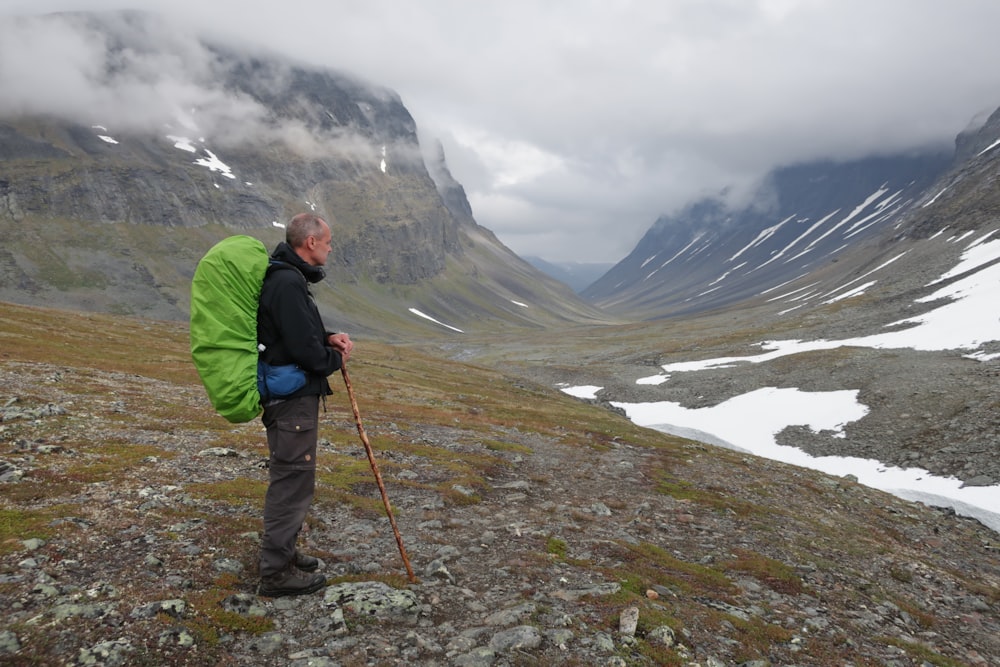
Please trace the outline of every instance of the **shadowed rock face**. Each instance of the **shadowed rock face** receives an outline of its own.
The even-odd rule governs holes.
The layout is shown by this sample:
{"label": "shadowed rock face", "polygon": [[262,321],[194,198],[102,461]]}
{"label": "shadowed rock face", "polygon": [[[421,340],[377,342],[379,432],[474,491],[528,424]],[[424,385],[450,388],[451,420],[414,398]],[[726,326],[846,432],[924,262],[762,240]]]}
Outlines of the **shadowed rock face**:
{"label": "shadowed rock face", "polygon": [[783,167],[770,174],[748,204],[733,206],[716,197],[699,201],[672,215],[660,217],[628,256],[582,293],[583,297],[610,311],[650,319],[682,316],[757,302],[773,296],[777,288],[787,292],[808,288],[822,294],[901,253],[910,240],[926,239],[946,229],[962,232],[989,231],[1000,214],[1000,191],[995,186],[995,175],[1000,159],[1000,109],[983,122],[957,135],[954,152],[941,149],[835,163],[829,161]]}
{"label": "shadowed rock face", "polygon": [[823,162],[786,167],[771,173],[749,204],[735,209],[718,199],[701,200],[676,214],[659,218],[628,256],[582,293],[585,298],[614,311],[640,313],[648,317],[697,312],[727,306],[748,300],[778,286],[801,278],[801,284],[816,280],[814,274],[828,264],[852,258],[860,247],[871,253],[871,241],[895,230],[908,215],[913,215],[938,179],[945,173],[952,158],[942,150],[923,154],[873,158],[846,163]]}

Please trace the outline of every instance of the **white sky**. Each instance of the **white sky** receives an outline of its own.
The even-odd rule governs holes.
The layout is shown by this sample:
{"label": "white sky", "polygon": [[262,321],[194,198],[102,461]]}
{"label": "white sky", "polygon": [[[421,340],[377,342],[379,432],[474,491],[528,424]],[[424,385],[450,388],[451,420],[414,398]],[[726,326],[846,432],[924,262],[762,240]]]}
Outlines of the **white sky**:
{"label": "white sky", "polygon": [[[847,158],[926,145],[950,146],[956,133],[1000,106],[999,3],[994,0],[731,0],[558,1],[378,0],[287,0],[272,4],[231,0],[0,0],[0,112],[14,104],[80,110],[96,103],[86,43],[62,32],[11,34],[9,16],[14,14],[130,7],[158,11],[216,33],[358,75],[398,92],[424,135],[441,139],[453,174],[466,188],[477,220],[517,253],[561,260],[618,262],[657,218],[700,196],[729,187],[735,198],[775,165],[822,157]],[[198,69],[189,61],[179,68],[167,58],[134,78],[142,84],[114,95],[119,107],[161,109],[163,99],[191,93],[183,74]],[[171,46],[179,51],[191,45],[178,38]],[[224,95],[207,100],[222,105]]]}
{"label": "white sky", "polygon": [[[854,474],[863,484],[932,505],[953,507],[959,514],[975,517],[1000,533],[1000,486],[962,488],[960,479],[934,477],[920,468],[900,469],[872,460],[838,456],[813,457],[798,449],[777,444],[776,436],[789,425],[803,425],[817,432],[828,431],[845,438],[845,426],[866,416],[869,408],[857,401],[857,388],[826,392],[805,392],[795,388],[765,387],[712,406],[690,410],[675,402],[617,403],[636,424],[718,445],[731,446],[761,456],[838,475]],[[637,380],[637,384],[661,384],[670,380],[671,374],[759,363],[807,351],[847,346],[886,349],[911,348],[919,350],[964,350],[970,358],[986,361],[997,357],[981,352],[984,344],[1000,340],[1000,312],[996,307],[1000,284],[1000,263],[989,265],[1000,257],[1000,240],[988,240],[1000,231],[995,229],[969,241],[959,263],[941,278],[973,271],[970,275],[923,298],[921,303],[946,298],[948,302],[921,316],[901,321],[913,325],[899,330],[896,323],[886,326],[892,331],[850,339],[830,341],[768,341],[764,345],[769,351],[756,356],[717,358],[663,365],[663,374]],[[562,388],[565,393],[584,398],[595,398],[602,387],[588,385]]]}

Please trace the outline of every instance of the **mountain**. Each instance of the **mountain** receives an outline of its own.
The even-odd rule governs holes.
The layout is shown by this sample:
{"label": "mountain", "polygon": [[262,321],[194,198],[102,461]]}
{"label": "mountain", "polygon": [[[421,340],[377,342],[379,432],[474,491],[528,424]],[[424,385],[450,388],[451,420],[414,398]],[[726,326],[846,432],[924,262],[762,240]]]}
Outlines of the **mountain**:
{"label": "mountain", "polygon": [[608,311],[650,318],[673,316],[723,308],[738,303],[764,298],[780,287],[787,291],[810,282],[816,291],[834,290],[842,272],[827,271],[828,279],[816,277],[827,265],[854,257],[859,250],[903,225],[903,218],[918,211],[930,199],[929,191],[960,159],[941,151],[869,158],[840,163],[826,161],[784,167],[771,173],[747,206],[733,210],[720,197],[701,200],[675,214],[659,218],[627,257],[581,295]]}
{"label": "mountain", "polygon": [[525,261],[544,273],[570,286],[575,292],[579,293],[595,282],[615,265],[612,263],[601,263],[567,262],[552,263],[542,258],[533,256],[526,256]]}
{"label": "mountain", "polygon": [[[591,341],[592,355],[572,346],[566,334],[534,355],[545,358],[550,383],[601,389],[594,398],[612,405],[678,406],[685,416],[659,417],[667,428],[689,418],[712,437],[741,425],[749,438],[758,419],[784,444],[815,457],[855,457],[977,486],[995,486],[1000,478],[1000,466],[993,464],[1000,402],[996,379],[1000,347],[995,304],[1000,226],[1000,113],[997,109],[987,121],[957,135],[953,156],[919,155],[792,167],[774,172],[768,194],[774,203],[732,211],[718,201],[704,201],[656,224],[629,257],[583,294],[599,294],[595,302],[623,316],[643,320]],[[717,408],[735,409],[750,396],[776,392],[848,392],[866,413],[847,427],[843,436],[809,431],[799,420],[772,424],[766,418],[802,420],[804,410],[776,397],[773,406],[729,420],[721,430],[705,424]]]}
{"label": "mountain", "polygon": [[1000,156],[1000,113],[998,109],[983,123],[976,123],[956,137],[953,151],[932,150],[838,162],[824,161],[783,167],[769,174],[748,204],[734,209],[721,197],[703,199],[674,214],[658,218],[629,255],[580,295],[608,312],[640,319],[669,318],[773,302],[779,315],[852,297],[874,274],[907,254],[907,258],[879,277],[896,281],[903,292],[915,289],[921,279],[946,266],[957,254],[911,244],[940,233],[946,228],[968,232],[987,228],[1000,208],[1000,196],[992,186]]}
{"label": "mountain", "polygon": [[[779,427],[748,410],[712,418],[815,456],[858,457],[922,471],[997,498],[1000,334],[967,327],[976,348],[850,345],[860,335],[907,333],[921,318],[957,302],[995,324],[995,301],[949,292],[971,280],[996,291],[1000,261],[1000,113],[959,135],[954,156],[912,155],[781,168],[745,209],[707,200],[662,220],[609,283],[592,287],[626,322],[620,325],[516,257],[478,224],[439,147],[419,145],[413,120],[395,94],[344,75],[197,42],[200,59],[180,69],[200,73],[198,106],[163,105],[166,127],[105,114],[25,115],[0,119],[0,376],[3,381],[0,537],[0,662],[15,664],[609,664],[988,664],[1000,651],[1000,571],[996,532],[973,520],[864,487],[852,473],[837,476],[696,442],[713,424],[672,435],[628,421],[618,405],[673,405],[694,413],[775,388]],[[312,208],[334,220],[337,252],[318,297],[344,330],[369,334],[352,365],[362,409],[418,580],[404,580],[392,537],[340,390],[324,413],[317,494],[301,544],[326,562],[328,590],[285,604],[254,596],[259,506],[268,481],[259,423],[227,424],[213,412],[190,362],[184,315],[190,274],[204,249],[223,235],[249,233],[274,243],[283,233],[271,223]],[[121,76],[163,36],[139,14],[58,18],[110,45],[93,85]],[[850,395],[866,413],[830,427],[815,427],[788,396],[806,392],[820,403],[833,392]],[[777,356],[760,349],[780,340],[843,343]],[[148,60],[147,78],[189,50]],[[572,399],[556,387],[584,389],[594,398]]]}
{"label": "mountain", "polygon": [[[237,232],[258,237],[271,247],[284,238],[279,225],[302,209],[318,212],[330,220],[335,242],[326,280],[317,287],[317,298],[338,329],[410,336],[606,320],[601,313],[506,249],[490,231],[477,225],[462,188],[450,177],[442,152],[425,164],[415,122],[396,93],[336,71],[306,66],[248,47],[212,42],[182,32],[147,13],[114,12],[52,15],[42,18],[102,45],[103,70],[94,75],[99,85],[124,97],[139,76],[155,77],[148,68],[178,58],[187,79],[161,109],[144,109],[141,119],[116,110],[21,114],[0,119],[0,300],[172,319],[186,318],[189,282],[199,257],[217,240]],[[183,39],[186,49],[169,50]],[[199,103],[187,108],[188,96]]]}

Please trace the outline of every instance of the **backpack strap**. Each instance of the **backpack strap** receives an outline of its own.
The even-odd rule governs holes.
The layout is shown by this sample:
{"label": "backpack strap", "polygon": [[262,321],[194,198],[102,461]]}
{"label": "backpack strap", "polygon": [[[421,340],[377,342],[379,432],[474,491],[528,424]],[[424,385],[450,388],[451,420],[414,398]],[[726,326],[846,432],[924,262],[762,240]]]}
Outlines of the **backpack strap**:
{"label": "backpack strap", "polygon": [[265,279],[276,271],[284,269],[296,270],[296,267],[286,262],[280,261],[281,260],[270,259],[268,266],[265,273]]}
{"label": "backpack strap", "polygon": [[[274,272],[284,269],[289,269],[294,268],[288,263],[273,259],[269,259],[269,262],[266,268],[264,278],[265,282]],[[259,361],[263,362],[271,356],[267,351],[270,346],[262,341],[258,340]],[[261,370],[258,366],[258,385],[261,380]]]}

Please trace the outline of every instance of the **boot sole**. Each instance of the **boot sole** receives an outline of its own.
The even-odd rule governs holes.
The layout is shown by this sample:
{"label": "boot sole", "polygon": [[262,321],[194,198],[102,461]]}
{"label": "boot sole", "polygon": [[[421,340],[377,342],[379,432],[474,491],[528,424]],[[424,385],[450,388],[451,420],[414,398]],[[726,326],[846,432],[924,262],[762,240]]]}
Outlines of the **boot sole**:
{"label": "boot sole", "polygon": [[319,580],[314,584],[304,588],[287,588],[265,589],[258,586],[258,595],[271,598],[280,597],[310,594],[318,591],[326,586],[326,579],[324,578]]}

